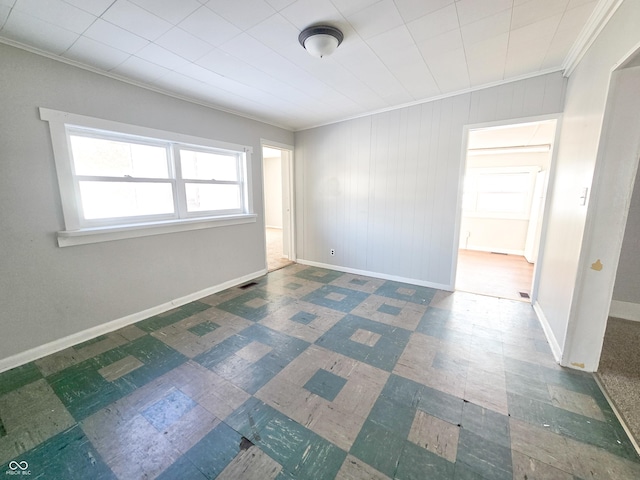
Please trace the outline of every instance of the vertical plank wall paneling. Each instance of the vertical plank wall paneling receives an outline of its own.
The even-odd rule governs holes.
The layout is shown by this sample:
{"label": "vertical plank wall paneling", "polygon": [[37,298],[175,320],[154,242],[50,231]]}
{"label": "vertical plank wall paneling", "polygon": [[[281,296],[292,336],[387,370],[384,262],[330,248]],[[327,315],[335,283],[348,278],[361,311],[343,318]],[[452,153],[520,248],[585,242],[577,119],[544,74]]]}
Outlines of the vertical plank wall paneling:
{"label": "vertical plank wall paneling", "polygon": [[[356,270],[438,287],[452,287],[452,266],[458,203],[458,188],[462,167],[463,127],[468,125],[562,112],[565,81],[559,72],[503,85],[296,133],[296,172],[298,257],[301,261]],[[333,247],[335,256],[329,254]]]}

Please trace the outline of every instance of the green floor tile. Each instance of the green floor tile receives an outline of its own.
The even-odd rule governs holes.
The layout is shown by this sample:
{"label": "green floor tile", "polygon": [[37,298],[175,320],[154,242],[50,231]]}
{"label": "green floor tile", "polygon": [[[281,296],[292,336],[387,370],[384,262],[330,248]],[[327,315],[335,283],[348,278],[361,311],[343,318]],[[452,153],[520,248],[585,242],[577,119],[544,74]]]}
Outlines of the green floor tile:
{"label": "green floor tile", "polygon": [[396,402],[384,396],[380,396],[374,405],[367,419],[399,436],[401,438],[407,438],[411,429],[416,413],[416,409]]}
{"label": "green floor tile", "polygon": [[505,372],[506,385],[507,391],[511,392],[530,398],[536,399],[544,402],[551,403],[551,396],[548,389],[547,383],[535,379],[530,377],[517,374],[510,372]]}
{"label": "green floor tile", "polygon": [[[70,429],[63,432],[49,439],[33,449],[14,459],[20,466],[16,468],[16,464],[8,463],[0,467],[0,472],[21,472],[22,475],[8,474],[6,478],[32,478],[49,479],[80,480],[92,479],[99,480],[116,480],[115,476],[92,445],[80,427],[76,425]],[[30,472],[27,477],[22,472]],[[23,466],[27,467],[24,471]]]}
{"label": "green floor tile", "polygon": [[218,305],[217,308],[228,312],[254,322],[256,322],[264,318],[268,315],[276,311],[283,306],[293,302],[291,298],[279,295],[271,294],[258,288],[250,290],[243,294]]}
{"label": "green floor tile", "polygon": [[312,440],[318,436],[304,427],[286,416],[276,412],[259,433],[260,439],[254,442],[260,449],[266,453],[286,470],[293,472],[296,466],[302,457],[306,449],[312,444]]}
{"label": "green floor tile", "polygon": [[425,386],[422,392],[422,397],[418,405],[418,409],[455,425],[460,425],[462,416],[463,400],[459,398],[441,391]]}
{"label": "green floor tile", "polygon": [[187,330],[198,336],[203,336],[219,328],[219,325],[213,322],[209,321],[205,321],[190,328]]}
{"label": "green floor tile", "polygon": [[314,375],[307,381],[303,388],[331,402],[332,402],[345,385],[347,380],[323,369],[318,369]]}
{"label": "green floor tile", "polygon": [[422,305],[428,305],[437,291],[437,290],[431,288],[391,281],[387,281],[375,291],[375,295],[384,296],[388,298],[392,298]]}
{"label": "green floor tile", "polygon": [[[335,310],[345,313],[349,313],[361,303],[370,295],[366,293],[332,285],[323,285],[323,286],[302,297],[303,301],[311,303]],[[330,297],[333,295],[340,295],[345,297],[339,300]]]}
{"label": "green floor tile", "polygon": [[[316,344],[386,371],[392,371],[399,358],[408,342],[411,332],[402,328],[395,327],[354,315],[348,314],[317,340]],[[359,329],[375,333],[381,336],[373,346],[368,346],[350,339],[350,337]]]}
{"label": "green floor tile", "polygon": [[346,457],[347,453],[331,443],[312,433],[310,443],[304,451],[300,459],[293,472],[293,478],[313,480],[321,480],[334,478],[341,467]]}
{"label": "green floor tile", "polygon": [[392,400],[398,404],[401,405],[413,408],[417,408],[423,396],[424,386],[416,382],[394,374],[391,374],[381,393],[381,395]]}
{"label": "green floor tile", "polygon": [[225,423],[235,430],[239,432],[248,439],[255,443],[259,441],[261,437],[260,433],[265,427],[270,420],[278,415],[277,411],[254,397],[251,397],[239,407],[229,416],[225,419]]}
{"label": "green floor tile", "polygon": [[406,442],[404,449],[400,457],[396,472],[394,478],[398,480],[420,480],[424,479],[443,480],[447,480],[451,479],[454,473],[454,464],[410,442]]}
{"label": "green floor tile", "polygon": [[461,462],[456,462],[454,465],[454,471],[453,480],[492,480],[492,478],[485,477],[478,473],[474,471],[463,463]]}
{"label": "green floor tile", "polygon": [[[236,456],[240,450],[240,444],[243,436],[224,423],[220,423],[183,456],[193,464],[193,466],[207,478],[216,478],[224,469]],[[190,478],[188,477],[183,477],[181,471],[179,478]]]}
{"label": "green floor tile", "polygon": [[351,454],[393,479],[397,464],[407,441],[375,423],[367,420],[360,431],[350,451]]}
{"label": "green floor tile", "polygon": [[513,480],[512,468],[511,451],[509,447],[503,446],[490,441],[468,430],[461,429],[458,445],[456,463],[463,463],[473,471],[489,479],[502,480]]}
{"label": "green floor tile", "polygon": [[160,314],[145,320],[136,323],[136,326],[146,332],[152,332],[173,324],[185,319],[195,314],[211,308],[211,306],[201,302],[195,301],[180,307],[169,313]]}
{"label": "green floor tile", "polygon": [[24,365],[17,367],[2,373],[0,373],[0,396],[33,382],[43,377],[40,371],[34,363],[29,363]]}
{"label": "green floor tile", "polygon": [[3,423],[1,417],[0,419],[0,438],[6,436],[7,434],[6,428],[5,427]]}
{"label": "green floor tile", "polygon": [[469,402],[464,402],[461,423],[461,427],[497,444],[510,448],[509,417]]}
{"label": "green floor tile", "polygon": [[317,315],[303,311],[300,311],[291,317],[290,320],[303,324],[307,325],[317,318]]}
{"label": "green floor tile", "polygon": [[156,477],[157,480],[174,480],[178,479],[191,480],[206,480],[211,477],[205,476],[205,474],[199,470],[187,456],[188,455],[183,455],[166,469],[163,473]]}
{"label": "green floor tile", "polygon": [[295,277],[316,282],[327,284],[335,280],[343,275],[343,273],[336,271],[313,267],[309,267],[295,274]]}

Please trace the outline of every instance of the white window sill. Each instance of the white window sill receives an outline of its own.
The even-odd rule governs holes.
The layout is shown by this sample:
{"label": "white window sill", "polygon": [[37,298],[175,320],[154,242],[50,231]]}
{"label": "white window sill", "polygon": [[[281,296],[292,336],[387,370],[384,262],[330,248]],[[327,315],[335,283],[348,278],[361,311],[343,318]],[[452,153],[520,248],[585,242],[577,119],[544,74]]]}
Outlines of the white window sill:
{"label": "white window sill", "polygon": [[243,224],[256,222],[257,214],[240,214],[225,216],[174,220],[150,223],[125,225],[98,227],[67,231],[60,231],[57,235],[59,247],[63,247],[95,243],[163,234]]}

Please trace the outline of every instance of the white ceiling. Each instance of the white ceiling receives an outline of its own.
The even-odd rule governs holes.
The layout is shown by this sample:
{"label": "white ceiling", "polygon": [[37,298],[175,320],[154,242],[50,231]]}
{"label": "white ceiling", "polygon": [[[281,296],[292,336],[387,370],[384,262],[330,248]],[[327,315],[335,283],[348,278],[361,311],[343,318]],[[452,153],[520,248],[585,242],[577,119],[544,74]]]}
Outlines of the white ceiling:
{"label": "white ceiling", "polygon": [[[0,0],[0,41],[27,46],[184,97],[297,130],[512,79],[560,69],[599,0],[23,0]],[[320,59],[309,56],[297,41],[298,33],[308,25],[326,22],[343,30],[345,41],[332,56]]]}

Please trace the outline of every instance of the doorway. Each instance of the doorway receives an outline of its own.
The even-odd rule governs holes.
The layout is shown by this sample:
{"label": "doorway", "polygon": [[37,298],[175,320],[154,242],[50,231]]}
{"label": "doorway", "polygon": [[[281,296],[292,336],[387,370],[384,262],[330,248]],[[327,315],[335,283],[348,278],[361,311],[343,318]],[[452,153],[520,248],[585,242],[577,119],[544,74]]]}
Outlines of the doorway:
{"label": "doorway", "polygon": [[262,149],[263,167],[263,174],[265,234],[265,241],[267,268],[269,272],[282,268],[292,263],[295,259],[293,235],[293,204],[292,149],[263,143]]}
{"label": "doorway", "polygon": [[540,248],[544,206],[557,123],[556,118],[512,124],[468,129],[462,200],[462,205],[455,288],[462,291],[521,301],[530,302],[533,296],[534,270]]}

